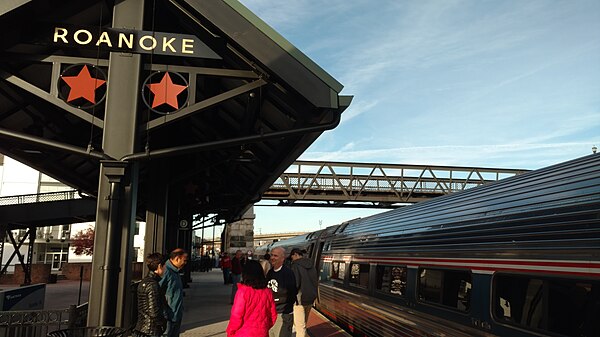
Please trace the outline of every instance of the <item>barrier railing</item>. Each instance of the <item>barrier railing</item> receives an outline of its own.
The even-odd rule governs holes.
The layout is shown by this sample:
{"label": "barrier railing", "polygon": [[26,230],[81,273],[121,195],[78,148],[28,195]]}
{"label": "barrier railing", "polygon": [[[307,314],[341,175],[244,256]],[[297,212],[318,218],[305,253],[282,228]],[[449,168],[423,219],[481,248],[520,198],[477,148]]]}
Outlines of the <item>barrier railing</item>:
{"label": "barrier railing", "polygon": [[12,196],[0,197],[0,206],[13,205],[31,203],[45,202],[56,201],[68,200],[79,199],[81,198],[77,190],[69,190],[71,191],[52,192],[46,193],[32,194],[20,195]]}
{"label": "barrier railing", "polygon": [[44,337],[51,331],[69,328],[85,327],[87,320],[88,302],[79,306],[73,305],[67,309],[53,310],[10,311],[0,311],[0,337]]}

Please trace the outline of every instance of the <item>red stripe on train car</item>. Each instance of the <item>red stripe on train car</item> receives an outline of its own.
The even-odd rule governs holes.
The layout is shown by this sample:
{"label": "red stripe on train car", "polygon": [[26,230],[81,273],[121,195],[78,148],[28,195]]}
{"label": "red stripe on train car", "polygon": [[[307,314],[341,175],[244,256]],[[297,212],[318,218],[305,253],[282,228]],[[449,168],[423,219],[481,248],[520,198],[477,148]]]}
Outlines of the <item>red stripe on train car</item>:
{"label": "red stripe on train car", "polygon": [[332,320],[337,321],[337,316],[328,310],[321,308],[319,308],[319,312],[320,311],[327,316]]}
{"label": "red stripe on train car", "polygon": [[[496,271],[525,271],[533,273],[547,273],[565,275],[572,275],[590,277],[598,277],[600,274],[600,263],[595,263],[582,261],[572,262],[542,261],[500,260],[485,260],[461,259],[419,258],[415,259],[397,258],[356,258],[353,260],[358,262],[381,263],[391,263],[404,264],[410,267],[416,268],[424,266],[437,267],[446,267],[455,268],[459,267],[471,269],[476,272],[488,272],[492,273]],[[557,270],[552,268],[563,268],[572,270]]]}
{"label": "red stripe on train car", "polygon": [[423,262],[433,262],[446,263],[450,262],[455,263],[486,264],[511,265],[533,266],[548,267],[582,268],[600,268],[600,262],[582,261],[548,261],[538,260],[534,261],[520,260],[506,260],[484,259],[464,259],[456,258],[458,259],[442,258],[397,258],[377,257],[371,258],[357,257],[353,260],[360,261],[362,260],[367,261],[387,261],[391,262],[402,261],[403,263],[418,264],[423,264]]}
{"label": "red stripe on train car", "polygon": [[470,268],[474,271],[489,271],[496,272],[500,271],[521,272],[526,271],[533,274],[549,274],[568,275],[572,275],[588,277],[598,277],[600,274],[600,272],[594,273],[585,272],[569,271],[545,270],[528,269],[508,268],[494,268],[478,267]]}

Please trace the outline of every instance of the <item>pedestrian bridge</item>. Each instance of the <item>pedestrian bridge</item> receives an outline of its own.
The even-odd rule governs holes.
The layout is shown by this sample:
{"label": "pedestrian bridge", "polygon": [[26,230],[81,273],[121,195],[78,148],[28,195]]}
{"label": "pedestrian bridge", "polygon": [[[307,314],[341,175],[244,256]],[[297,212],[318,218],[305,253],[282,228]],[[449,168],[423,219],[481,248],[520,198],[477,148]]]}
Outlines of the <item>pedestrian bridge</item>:
{"label": "pedestrian bridge", "polygon": [[[278,200],[280,206],[362,207],[373,207],[392,208],[471,188],[522,173],[524,170],[499,169],[467,167],[404,165],[301,161],[296,161],[282,174],[261,197],[267,200]],[[29,238],[31,248],[37,234],[36,227],[40,227],[83,222],[95,220],[97,202],[94,197],[81,195],[75,191],[59,192],[0,197],[0,219],[4,220],[0,225],[0,238],[8,236],[16,251]],[[19,229],[26,230],[16,240],[9,231]],[[4,239],[0,245],[0,257],[4,250]],[[30,266],[32,254],[28,254],[26,264]],[[198,229],[208,227],[203,220]],[[23,258],[19,255],[19,259],[24,263]],[[30,277],[30,273],[26,273],[26,278]],[[6,265],[10,263],[12,256]]]}
{"label": "pedestrian bridge", "polygon": [[526,172],[526,170],[470,167],[363,163],[339,162],[296,161],[282,174],[262,196],[262,200],[279,200],[279,206],[370,207],[392,208],[422,201],[443,195],[468,189]]}
{"label": "pedestrian bridge", "polygon": [[[296,161],[282,174],[262,196],[262,200],[277,200],[280,206],[362,207],[373,207],[392,208],[426,200],[439,196],[468,189],[525,172],[525,170],[466,167],[418,165],[379,164],[338,162]],[[89,221],[93,221],[96,209],[94,198],[80,196],[76,191],[57,192],[0,197],[0,218],[7,219],[12,223],[43,226]]]}

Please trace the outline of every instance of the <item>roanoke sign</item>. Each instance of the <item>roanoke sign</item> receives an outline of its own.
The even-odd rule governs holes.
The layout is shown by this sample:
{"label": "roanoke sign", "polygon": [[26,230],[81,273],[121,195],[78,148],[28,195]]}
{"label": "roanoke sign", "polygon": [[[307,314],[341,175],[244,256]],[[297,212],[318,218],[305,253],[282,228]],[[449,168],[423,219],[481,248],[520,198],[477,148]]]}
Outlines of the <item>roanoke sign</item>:
{"label": "roanoke sign", "polygon": [[80,27],[63,25],[54,27],[52,39],[52,43],[78,48],[85,47],[96,49],[98,48],[113,51],[131,53],[156,54],[215,59],[222,58],[214,52],[204,43],[195,36],[191,35],[111,28],[102,28],[101,30],[87,27]]}

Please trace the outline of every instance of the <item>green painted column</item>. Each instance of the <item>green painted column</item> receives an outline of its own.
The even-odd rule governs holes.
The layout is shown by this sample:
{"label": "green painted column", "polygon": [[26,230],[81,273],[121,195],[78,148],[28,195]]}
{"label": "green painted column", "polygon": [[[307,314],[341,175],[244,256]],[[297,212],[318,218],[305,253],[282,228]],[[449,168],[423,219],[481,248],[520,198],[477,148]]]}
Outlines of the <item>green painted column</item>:
{"label": "green painted column", "polygon": [[[137,196],[137,165],[119,161],[104,161],[101,165],[99,182],[95,242],[90,289],[88,319],[88,326],[123,326],[127,324],[126,312],[131,307],[128,301],[130,293],[132,244]],[[109,60],[108,78],[103,137],[103,151],[111,157],[117,159],[135,152],[140,69],[141,65],[140,55],[111,52]],[[143,29],[144,0],[124,0],[115,2],[113,13],[113,28]]]}

